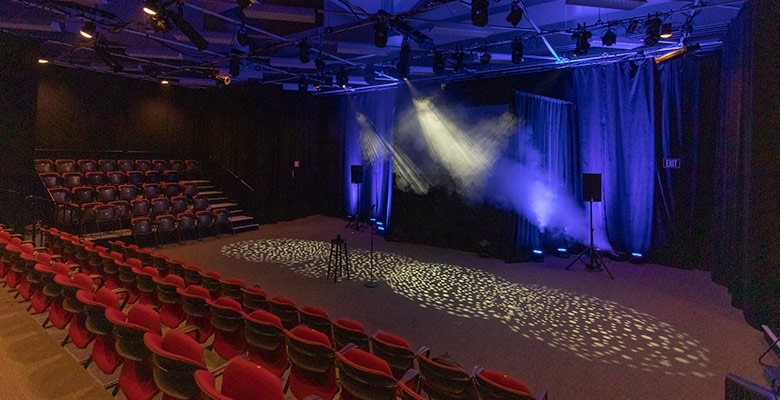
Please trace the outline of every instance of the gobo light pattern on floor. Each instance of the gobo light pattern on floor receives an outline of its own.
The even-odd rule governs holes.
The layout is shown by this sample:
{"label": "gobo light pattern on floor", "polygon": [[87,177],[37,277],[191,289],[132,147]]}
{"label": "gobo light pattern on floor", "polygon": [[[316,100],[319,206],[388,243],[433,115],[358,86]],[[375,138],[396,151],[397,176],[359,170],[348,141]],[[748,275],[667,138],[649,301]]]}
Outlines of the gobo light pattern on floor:
{"label": "gobo light pattern on floor", "polygon": [[[696,339],[653,316],[611,301],[565,291],[545,286],[514,283],[479,269],[442,263],[423,262],[406,256],[387,252],[374,252],[374,268],[371,267],[369,250],[353,249],[349,252],[352,280],[369,280],[373,273],[373,279],[383,282],[396,293],[419,303],[423,307],[430,307],[458,317],[497,320],[527,339],[540,341],[551,347],[572,353],[589,361],[618,364],[641,370],[681,376],[710,377],[715,375],[709,371],[709,351]],[[221,251],[223,255],[252,262],[282,265],[300,275],[322,278],[326,272],[331,243],[318,241],[295,239],[263,239],[242,241],[224,246]]]}

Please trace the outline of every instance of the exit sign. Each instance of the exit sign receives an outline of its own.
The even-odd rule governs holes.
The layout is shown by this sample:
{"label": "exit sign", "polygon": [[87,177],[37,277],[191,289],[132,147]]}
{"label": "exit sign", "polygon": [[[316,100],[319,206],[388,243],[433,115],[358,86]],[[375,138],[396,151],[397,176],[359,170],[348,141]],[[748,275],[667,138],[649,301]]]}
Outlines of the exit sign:
{"label": "exit sign", "polygon": [[663,168],[668,169],[679,169],[680,167],[680,159],[678,158],[667,158],[663,159]]}

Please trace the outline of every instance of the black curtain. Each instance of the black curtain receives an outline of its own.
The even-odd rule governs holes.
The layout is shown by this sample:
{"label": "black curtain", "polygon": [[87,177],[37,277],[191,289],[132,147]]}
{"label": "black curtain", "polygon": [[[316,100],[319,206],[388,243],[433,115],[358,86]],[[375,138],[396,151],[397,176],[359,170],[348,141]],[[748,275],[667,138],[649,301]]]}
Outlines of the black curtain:
{"label": "black curtain", "polygon": [[[656,147],[657,158],[656,163],[655,227],[653,241],[653,259],[663,264],[686,268],[712,269],[714,261],[712,245],[714,216],[712,212],[714,192],[715,150],[715,138],[719,129],[720,113],[719,101],[721,52],[714,52],[703,56],[691,55],[659,65],[656,83],[656,108],[657,112]],[[679,168],[664,168],[664,159],[680,159]]]}
{"label": "black curtain", "polygon": [[753,325],[769,324],[775,327],[780,326],[780,227],[780,184],[780,141],[777,136],[780,123],[780,67],[771,55],[780,34],[776,28],[776,22],[780,17],[780,10],[774,1],[757,0],[746,3],[724,38],[722,72],[721,128],[717,138],[715,168],[714,248],[716,261],[712,279],[727,286],[731,292],[733,305],[743,309],[747,321]]}

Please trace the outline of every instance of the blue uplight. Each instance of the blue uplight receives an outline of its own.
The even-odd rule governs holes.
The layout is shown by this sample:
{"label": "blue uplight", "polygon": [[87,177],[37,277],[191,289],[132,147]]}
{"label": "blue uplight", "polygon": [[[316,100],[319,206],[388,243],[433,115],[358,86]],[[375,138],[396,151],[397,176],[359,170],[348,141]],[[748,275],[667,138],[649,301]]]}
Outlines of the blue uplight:
{"label": "blue uplight", "polygon": [[379,226],[377,229],[380,231],[384,231],[386,229],[382,226]]}
{"label": "blue uplight", "polygon": [[375,222],[378,224],[376,225],[382,226],[383,224],[383,222],[379,221]]}
{"label": "blue uplight", "polygon": [[565,248],[557,248],[557,251],[562,253],[567,252],[567,249]]}
{"label": "blue uplight", "polygon": [[370,218],[371,223],[372,222],[376,222],[376,218]]}
{"label": "blue uplight", "polygon": [[632,257],[642,258],[640,257],[644,256],[640,253],[633,252],[632,254],[631,252]]}
{"label": "blue uplight", "polygon": [[541,250],[535,250],[537,249],[533,250],[533,253],[536,254],[543,254],[543,251]]}

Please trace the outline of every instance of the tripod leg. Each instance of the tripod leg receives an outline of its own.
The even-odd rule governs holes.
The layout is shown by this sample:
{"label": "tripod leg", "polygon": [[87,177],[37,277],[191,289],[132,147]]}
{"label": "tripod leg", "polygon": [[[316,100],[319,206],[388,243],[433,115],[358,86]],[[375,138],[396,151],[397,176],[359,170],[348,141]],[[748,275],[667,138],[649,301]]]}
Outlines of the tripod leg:
{"label": "tripod leg", "polygon": [[588,249],[586,249],[580,253],[565,269],[565,270],[569,270],[577,261],[581,261],[581,262],[585,263],[585,262],[581,260],[582,256],[586,254],[588,251]]}

